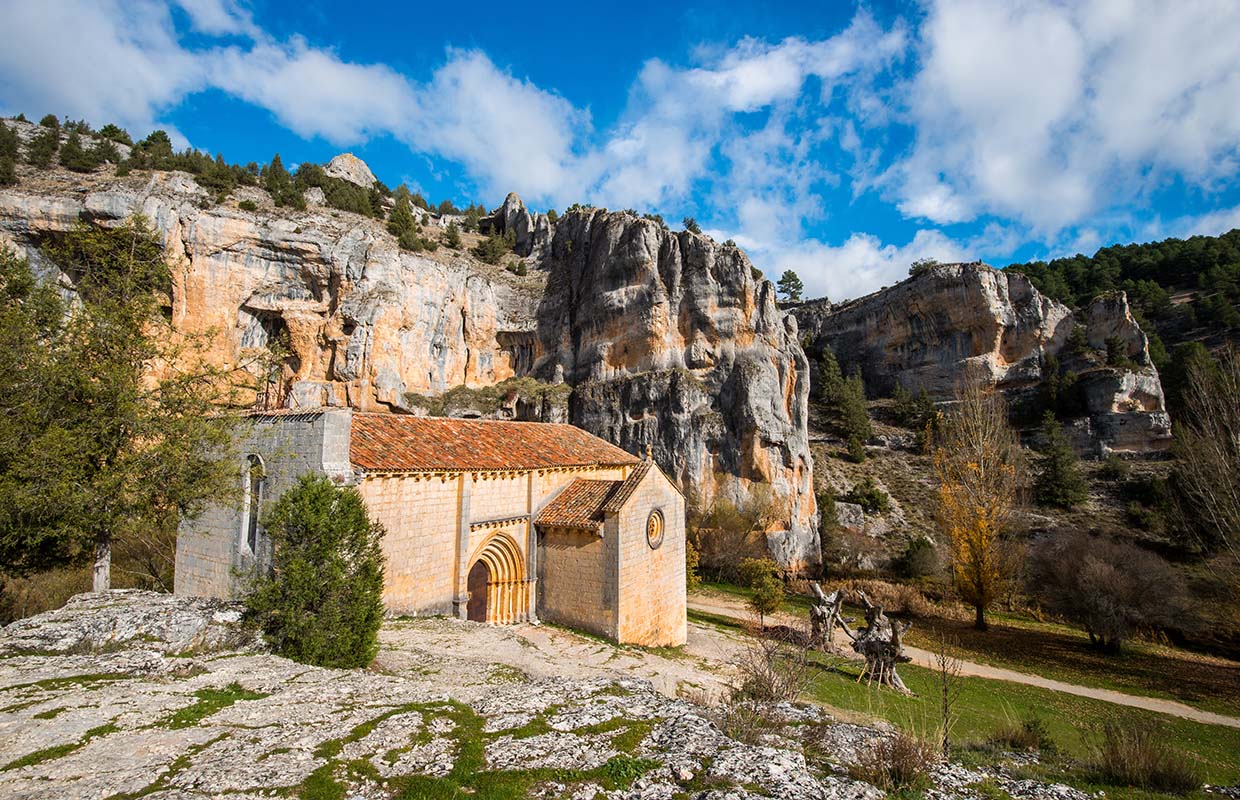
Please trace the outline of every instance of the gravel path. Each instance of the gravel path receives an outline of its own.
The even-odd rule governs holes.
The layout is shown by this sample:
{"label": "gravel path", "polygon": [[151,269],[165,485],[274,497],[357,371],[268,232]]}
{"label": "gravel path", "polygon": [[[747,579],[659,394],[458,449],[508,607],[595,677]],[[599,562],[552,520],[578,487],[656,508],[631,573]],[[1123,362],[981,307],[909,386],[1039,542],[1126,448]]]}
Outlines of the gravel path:
{"label": "gravel path", "polygon": [[[1128,694],[1113,690],[1079,685],[1051,679],[1040,676],[968,661],[960,661],[962,674],[968,676],[1007,681],[1165,714],[1203,723],[1240,728],[1240,719],[1199,709],[1176,701]],[[750,620],[753,616],[740,601],[724,597],[695,594],[690,596],[688,605],[691,610],[739,620]],[[930,651],[906,645],[905,650],[915,665],[931,669],[935,668],[935,656]],[[791,614],[782,613],[770,619],[784,624],[803,625],[806,621]]]}

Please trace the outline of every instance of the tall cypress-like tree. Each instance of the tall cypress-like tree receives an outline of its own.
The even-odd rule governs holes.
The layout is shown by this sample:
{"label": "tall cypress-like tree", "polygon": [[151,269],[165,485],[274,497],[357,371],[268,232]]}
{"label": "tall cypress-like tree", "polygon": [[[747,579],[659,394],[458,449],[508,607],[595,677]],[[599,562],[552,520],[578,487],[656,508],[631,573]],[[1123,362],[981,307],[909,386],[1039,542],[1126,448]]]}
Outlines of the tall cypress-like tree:
{"label": "tall cypress-like tree", "polygon": [[339,668],[366,667],[377,653],[377,634],[383,615],[382,596],[384,561],[380,542],[385,533],[383,526],[370,520],[363,500],[354,487],[337,487],[324,476],[306,475],[281,497],[263,524],[274,545],[272,574],[259,576],[247,603],[249,614],[259,622],[277,652],[299,662]]}
{"label": "tall cypress-like tree", "polygon": [[158,237],[144,219],[136,217],[111,230],[79,225],[44,251],[71,279],[81,302],[70,309],[57,295],[35,282],[27,265],[11,254],[0,255],[5,298],[4,345],[0,361],[0,571],[17,574],[95,559],[95,590],[110,588],[112,539],[144,531],[174,529],[179,515],[196,511],[231,488],[233,471],[227,458],[230,422],[214,412],[223,380],[206,363],[193,340],[178,339],[160,311],[168,301],[170,275]]}

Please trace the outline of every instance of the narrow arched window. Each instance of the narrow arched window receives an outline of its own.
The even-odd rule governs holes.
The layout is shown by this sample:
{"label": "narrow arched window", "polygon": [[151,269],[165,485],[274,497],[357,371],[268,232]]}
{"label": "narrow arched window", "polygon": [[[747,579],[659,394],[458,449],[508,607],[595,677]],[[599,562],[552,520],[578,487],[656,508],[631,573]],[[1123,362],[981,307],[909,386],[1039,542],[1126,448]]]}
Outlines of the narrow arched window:
{"label": "narrow arched window", "polygon": [[242,531],[243,542],[251,554],[257,554],[257,549],[259,530],[259,518],[265,481],[264,467],[260,457],[252,454],[247,457],[243,478],[243,498]]}

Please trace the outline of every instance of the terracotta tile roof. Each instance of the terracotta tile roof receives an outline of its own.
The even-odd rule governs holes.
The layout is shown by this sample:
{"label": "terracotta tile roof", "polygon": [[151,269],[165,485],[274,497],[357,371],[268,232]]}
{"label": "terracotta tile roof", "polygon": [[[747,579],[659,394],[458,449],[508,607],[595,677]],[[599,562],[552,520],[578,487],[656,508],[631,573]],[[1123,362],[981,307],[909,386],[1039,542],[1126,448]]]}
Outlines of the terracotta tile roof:
{"label": "terracotta tile roof", "polygon": [[356,469],[377,472],[459,471],[495,471],[577,466],[608,466],[638,464],[640,459],[619,448],[572,425],[564,424],[423,417],[378,413],[353,413],[350,442],[350,461]]}
{"label": "terracotta tile roof", "polygon": [[570,483],[546,505],[534,520],[536,525],[585,529],[598,531],[604,521],[604,507],[617,490],[623,485],[624,481],[614,480],[576,479]]}
{"label": "terracotta tile roof", "polygon": [[603,508],[604,513],[615,513],[620,511],[649,471],[653,462],[644,460],[633,468],[628,476],[606,502]]}

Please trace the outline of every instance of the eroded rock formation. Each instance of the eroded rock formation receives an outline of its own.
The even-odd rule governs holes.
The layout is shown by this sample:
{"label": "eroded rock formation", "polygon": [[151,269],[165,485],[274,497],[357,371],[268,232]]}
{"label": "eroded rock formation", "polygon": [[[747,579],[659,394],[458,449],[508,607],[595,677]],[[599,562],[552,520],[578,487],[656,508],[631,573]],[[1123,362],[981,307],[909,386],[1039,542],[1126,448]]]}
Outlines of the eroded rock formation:
{"label": "eroded rock formation", "polygon": [[[574,387],[566,410],[572,421],[637,453],[652,447],[659,464],[686,490],[707,500],[722,493],[739,498],[754,483],[769,483],[786,522],[768,535],[772,554],[793,569],[818,562],[816,518],[806,426],[807,375],[794,321],[776,310],[772,285],[756,278],[741,251],[621,213],[575,212],[553,229],[544,215],[531,215],[512,194],[490,219],[501,233],[513,230],[518,249],[529,246],[529,275],[520,276],[443,247],[431,254],[402,252],[381,222],[324,207],[298,212],[273,207],[263,191],[245,187],[224,204],[215,204],[188,174],[136,172],[127,177],[55,174],[54,182],[31,176],[0,193],[0,238],[27,254],[39,269],[68,284],[40,255],[39,245],[82,219],[113,225],[137,210],[152,220],[164,239],[174,276],[171,317],[178,330],[207,336],[210,358],[226,368],[252,367],[277,339],[289,349],[284,364],[287,392],[277,400],[287,406],[351,405],[355,408],[426,413],[427,402],[459,386],[478,389],[526,376]],[[540,419],[564,415],[566,407],[535,390],[494,402],[516,416]],[[445,413],[486,414],[475,397],[443,404]],[[240,210],[239,198],[257,203],[258,211]]]}
{"label": "eroded rock formation", "polygon": [[[1054,356],[1077,375],[1084,408],[1073,426],[1081,444],[1101,450],[1148,452],[1164,449],[1170,444],[1170,424],[1158,375],[1149,358],[1148,340],[1131,314],[1123,293],[1102,296],[1078,313],[1040,294],[1024,276],[977,263],[938,265],[893,287],[844,304],[808,303],[793,309],[813,353],[832,348],[845,370],[860,368],[870,392],[887,393],[898,383],[913,391],[923,388],[938,399],[947,398],[966,374],[981,375],[1017,397],[1035,392],[1043,379],[1046,356]],[[1110,340],[1118,342],[1124,363],[1111,364],[1072,349],[1069,341],[1076,326],[1081,326],[1089,348],[1104,354]]]}
{"label": "eroded rock formation", "polygon": [[808,365],[799,344],[796,321],[777,310],[773,284],[758,278],[743,251],[688,232],[673,232],[658,223],[626,213],[585,210],[569,213],[557,223],[548,258],[549,281],[538,311],[536,376],[550,381],[561,377],[576,387],[570,406],[573,422],[636,453],[652,448],[656,459],[683,487],[740,497],[754,483],[768,483],[789,526],[768,534],[768,548],[783,563],[799,569],[817,561],[816,507],[812,487],[812,462],[807,439]]}

